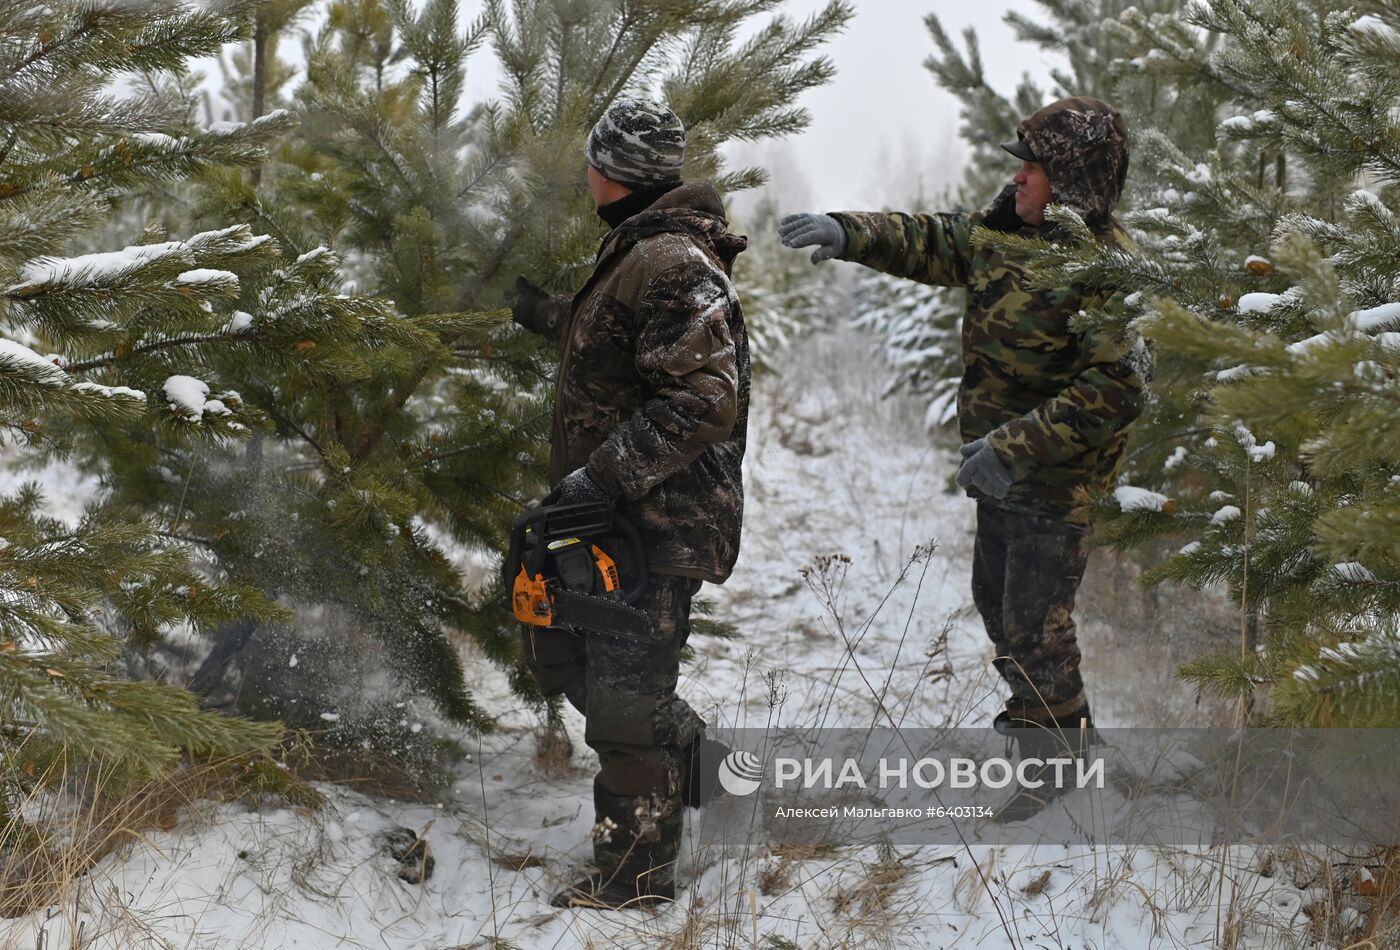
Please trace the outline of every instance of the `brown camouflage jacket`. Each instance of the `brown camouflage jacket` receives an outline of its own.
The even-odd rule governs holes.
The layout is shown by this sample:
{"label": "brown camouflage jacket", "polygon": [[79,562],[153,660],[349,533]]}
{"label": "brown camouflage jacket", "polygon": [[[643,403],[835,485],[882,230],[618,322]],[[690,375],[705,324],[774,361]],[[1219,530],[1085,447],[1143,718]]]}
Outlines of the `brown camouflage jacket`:
{"label": "brown camouflage jacket", "polygon": [[[958,395],[958,423],[963,443],[985,436],[1015,479],[1006,498],[1000,501],[968,494],[1010,510],[1081,522],[1073,493],[1078,486],[1109,487],[1118,471],[1129,426],[1141,413],[1143,384],[1128,344],[1108,334],[1074,332],[1069,321],[1080,311],[1119,306],[1122,295],[1111,290],[1074,286],[1044,290],[1031,290],[1024,281],[1023,263],[989,247],[973,246],[971,231],[992,212],[912,215],[856,212],[833,215],[844,225],[847,241],[842,257],[892,275],[932,285],[967,288],[967,299],[962,325],[963,374]],[[1100,239],[1127,247],[1131,241],[1111,217],[1099,227]],[[1024,227],[1017,218],[1011,229],[1028,236],[1050,236],[1049,228]]]}
{"label": "brown camouflage jacket", "polygon": [[555,297],[538,308],[536,329],[563,344],[556,387],[550,469],[552,483],[582,465],[599,485],[618,498],[618,510],[638,527],[646,544],[650,571],[724,582],[738,557],[743,506],[741,463],[745,451],[750,377],[747,335],[740,304],[729,277],[733,262],[747,240],[729,233],[718,190],[707,181],[683,184],[610,232],[603,241],[592,276],[576,295]]}

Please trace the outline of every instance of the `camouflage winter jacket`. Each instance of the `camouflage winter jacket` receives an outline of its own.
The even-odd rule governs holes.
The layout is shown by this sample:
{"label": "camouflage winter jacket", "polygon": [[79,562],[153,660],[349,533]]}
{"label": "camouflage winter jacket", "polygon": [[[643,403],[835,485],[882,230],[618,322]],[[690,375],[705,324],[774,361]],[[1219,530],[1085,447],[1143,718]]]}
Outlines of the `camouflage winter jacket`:
{"label": "camouflage winter jacket", "polygon": [[[958,394],[958,424],[964,444],[985,436],[1015,480],[1004,500],[996,501],[969,489],[972,496],[1010,510],[1081,522],[1073,493],[1078,486],[1108,487],[1120,465],[1128,427],[1142,411],[1142,385],[1127,345],[1104,334],[1075,332],[1068,324],[1079,311],[1119,305],[1121,293],[1075,286],[1039,291],[1026,287],[1021,262],[990,248],[973,246],[971,231],[993,214],[997,226],[1029,236],[1051,236],[1051,226],[1027,227],[1006,210],[1015,186],[1008,188],[988,212],[965,214],[844,213],[835,215],[846,229],[844,258],[892,275],[934,285],[967,288],[967,299],[962,326],[963,375]],[[1098,229],[1101,240],[1128,247],[1130,240],[1110,216]]]}
{"label": "camouflage winter jacket", "polygon": [[650,571],[723,583],[738,557],[743,504],[741,462],[745,451],[750,377],[747,335],[739,301],[729,278],[733,262],[747,240],[729,233],[718,190],[708,182],[682,184],[610,232],[601,245],[593,274],[577,295],[555,297],[539,307],[536,329],[563,344],[556,387],[550,469],[553,483],[583,465],[595,482],[618,499],[618,510],[638,527],[646,544]]}

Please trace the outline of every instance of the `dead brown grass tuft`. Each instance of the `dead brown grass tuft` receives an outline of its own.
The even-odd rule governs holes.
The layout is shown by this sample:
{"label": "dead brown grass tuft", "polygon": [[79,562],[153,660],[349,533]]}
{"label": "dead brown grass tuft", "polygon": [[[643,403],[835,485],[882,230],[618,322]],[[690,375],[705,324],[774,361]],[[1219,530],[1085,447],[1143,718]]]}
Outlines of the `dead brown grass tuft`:
{"label": "dead brown grass tuft", "polygon": [[537,767],[544,776],[553,779],[562,779],[572,774],[576,769],[573,759],[574,747],[572,741],[561,723],[549,722],[535,730],[535,762]]}
{"label": "dead brown grass tuft", "polygon": [[892,909],[893,898],[900,884],[910,875],[911,866],[895,855],[892,849],[882,849],[877,861],[865,867],[864,880],[852,887],[839,889],[833,903],[833,908],[838,915],[866,917],[873,915],[884,915]]}
{"label": "dead brown grass tuft", "polygon": [[154,830],[172,830],[185,812],[213,802],[274,797],[294,805],[313,807],[320,805],[320,793],[296,780],[271,760],[263,756],[188,762],[168,776],[132,786],[98,762],[76,772],[39,776],[28,799],[12,811],[0,834],[0,917],[17,917],[57,903],[72,884],[109,854],[122,852]]}
{"label": "dead brown grass tuft", "polygon": [[532,853],[520,853],[498,852],[491,855],[492,863],[517,872],[532,868],[545,867],[549,863],[542,857]]}
{"label": "dead brown grass tuft", "polygon": [[1051,871],[1047,868],[1037,877],[1025,885],[1022,889],[1023,893],[1027,896],[1038,896],[1044,892],[1051,878]]}
{"label": "dead brown grass tuft", "polygon": [[824,843],[786,843],[773,846],[770,850],[770,859],[759,872],[758,878],[759,892],[764,896],[773,896],[787,891],[791,886],[794,872],[803,862],[828,859],[836,853],[836,845]]}

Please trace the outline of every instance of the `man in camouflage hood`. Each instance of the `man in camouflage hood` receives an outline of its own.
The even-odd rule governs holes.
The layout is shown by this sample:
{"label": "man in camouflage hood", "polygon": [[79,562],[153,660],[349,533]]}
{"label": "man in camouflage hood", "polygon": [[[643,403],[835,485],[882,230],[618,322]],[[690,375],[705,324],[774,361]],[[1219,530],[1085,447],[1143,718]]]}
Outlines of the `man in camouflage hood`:
{"label": "man in camouflage hood", "polygon": [[645,545],[650,574],[646,594],[637,605],[651,616],[652,636],[636,639],[593,630],[583,637],[564,629],[522,628],[524,656],[544,695],[563,695],[586,716],[585,739],[600,757],[595,782],[594,862],[598,869],[555,897],[556,906],[620,907],[673,898],[674,869],[682,828],[682,805],[701,805],[715,782],[695,761],[716,743],[704,739],[705,723],[675,692],[692,600],[704,581],[723,583],[738,556],[743,503],[741,464],[745,449],[750,372],[745,322],[729,274],[747,240],[729,233],[718,190],[709,182],[681,183],[685,130],[671,109],[646,100],[624,99],[610,107],[587,139],[588,182],[599,214],[610,228],[600,247],[593,274],[576,295],[549,296],[521,277],[512,314],[517,323],[563,344],[555,395],[550,471],[555,486],[546,502],[608,501],[638,528]]}
{"label": "man in camouflage hood", "polygon": [[[1097,98],[1075,97],[1051,103],[1020,122],[1017,140],[1002,147],[1022,161],[1021,170],[986,211],[972,214],[841,213],[791,215],[780,223],[781,238],[790,247],[816,246],[814,262],[836,257],[926,284],[967,288],[967,302],[962,325],[963,373],[957,401],[963,460],[956,480],[979,504],[973,571],[973,596],[996,652],[995,665],[1012,693],[995,725],[1004,732],[1019,726],[1018,739],[1090,723],[1072,612],[1087,556],[1082,540],[1086,530],[1075,500],[1076,489],[1108,487],[1118,471],[1128,427],[1141,412],[1142,386],[1127,344],[1102,332],[1078,332],[1070,326],[1076,313],[1118,306],[1122,295],[1113,287],[1068,286],[1036,291],[1025,282],[1023,261],[974,241],[975,227],[1051,239],[1063,237],[1043,212],[1052,201],[1075,209],[1102,242],[1125,247],[1131,242],[1111,215],[1124,186],[1128,165],[1127,132],[1119,112]],[[1014,820],[1037,807],[1024,799],[1002,815]]]}
{"label": "man in camouflage hood", "polygon": [[1057,101],[1037,111],[1017,125],[1017,141],[1002,147],[1021,160],[1041,164],[1052,187],[1054,202],[1072,208],[1089,223],[1109,220],[1124,187],[1129,163],[1127,130],[1120,114],[1105,102],[1089,97],[1075,97]]}

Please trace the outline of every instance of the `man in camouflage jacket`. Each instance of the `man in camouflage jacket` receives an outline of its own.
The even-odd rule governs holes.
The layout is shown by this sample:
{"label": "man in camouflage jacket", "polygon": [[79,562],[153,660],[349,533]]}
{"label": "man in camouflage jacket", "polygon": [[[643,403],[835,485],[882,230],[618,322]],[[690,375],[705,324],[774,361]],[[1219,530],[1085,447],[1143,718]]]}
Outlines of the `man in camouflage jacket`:
{"label": "man in camouflage jacket", "polygon": [[1128,167],[1127,133],[1119,112],[1100,100],[1079,96],[1050,104],[1019,123],[1018,140],[1003,147],[1022,161],[1022,169],[986,212],[911,215],[855,212],[787,217],[780,228],[788,246],[818,246],[813,262],[836,257],[926,284],[967,288],[962,328],[963,372],[957,403],[963,462],[956,481],[979,503],[973,572],[974,599],[996,651],[995,664],[1012,694],[997,724],[1078,726],[1091,717],[1082,682],[1072,609],[1087,557],[1082,541],[1086,530],[1074,496],[1077,487],[1107,487],[1118,471],[1128,428],[1142,410],[1142,385],[1129,350],[1119,339],[1070,327],[1076,313],[1118,306],[1122,296],[1113,288],[1069,286],[1037,291],[1026,284],[1022,261],[973,241],[976,227],[1055,239],[1059,229],[1045,219],[1044,209],[1051,200],[1077,211],[1102,242],[1125,247],[1131,243],[1111,214],[1122,192]]}
{"label": "man in camouflage jacket", "polygon": [[674,866],[682,829],[682,804],[700,804],[702,781],[693,765],[704,736],[704,722],[675,692],[693,597],[704,582],[723,583],[738,556],[743,504],[741,464],[745,449],[750,373],[745,322],[729,275],[747,240],[729,233],[718,190],[710,182],[681,183],[685,129],[671,110],[646,100],[625,99],[613,104],[591,133],[586,148],[589,184],[601,217],[612,227],[600,246],[593,274],[575,296],[548,296],[521,278],[513,311],[516,322],[563,345],[555,392],[550,468],[554,488],[547,502],[608,501],[637,527],[644,541],[650,574],[647,593],[638,606],[652,617],[652,636],[641,640],[595,631],[584,637],[562,629],[522,628],[525,658],[545,695],[564,694],[586,717],[585,738],[601,759],[595,787],[594,859],[598,870],[556,896],[557,906],[618,907],[674,897]]}

